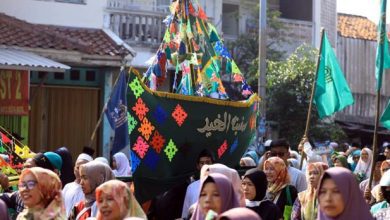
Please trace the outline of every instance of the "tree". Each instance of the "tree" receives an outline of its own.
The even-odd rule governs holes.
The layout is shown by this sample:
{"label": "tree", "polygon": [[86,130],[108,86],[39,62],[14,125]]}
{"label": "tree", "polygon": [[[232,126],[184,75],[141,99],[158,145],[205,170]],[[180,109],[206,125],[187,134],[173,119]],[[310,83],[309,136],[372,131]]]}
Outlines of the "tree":
{"label": "tree", "polygon": [[[267,120],[278,122],[280,136],[286,138],[295,146],[298,144],[304,133],[306,123],[307,113],[311,95],[312,86],[314,81],[318,51],[310,46],[304,44],[296,49],[296,51],[283,61],[267,61]],[[329,119],[320,121],[315,106],[314,106],[311,113],[311,120],[309,136],[315,140],[320,141],[332,139],[340,141],[346,137],[345,133]]]}

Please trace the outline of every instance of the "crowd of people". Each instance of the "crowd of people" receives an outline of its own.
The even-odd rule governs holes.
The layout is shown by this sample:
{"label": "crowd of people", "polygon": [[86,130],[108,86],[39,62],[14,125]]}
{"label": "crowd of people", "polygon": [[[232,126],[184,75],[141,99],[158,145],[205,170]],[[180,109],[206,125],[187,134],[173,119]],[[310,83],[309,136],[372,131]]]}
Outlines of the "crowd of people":
{"label": "crowd of people", "polygon": [[[294,152],[286,139],[279,139],[266,142],[266,151],[261,156],[255,151],[247,151],[239,163],[240,169],[234,169],[215,162],[213,154],[206,149],[197,156],[196,171],[183,186],[172,188],[177,191],[167,192],[153,200],[148,206],[139,203],[133,194],[132,184],[117,180],[118,177],[131,175],[130,163],[126,155],[120,152],[113,155],[111,161],[103,157],[93,158],[89,153],[81,153],[73,163],[71,155],[65,146],[53,152],[39,153],[26,161],[17,185],[17,189],[9,187],[7,178],[2,174],[0,180],[3,191],[0,195],[0,219],[26,219],[30,220],[61,219],[81,220],[92,219],[106,220],[137,219],[191,219],[195,220],[218,219],[315,220],[386,219],[390,218],[390,145],[384,145],[383,152],[373,156],[373,151],[366,147],[362,147],[355,143],[351,145],[332,143],[321,149],[306,139],[302,140],[298,147],[298,152]],[[373,170],[372,181],[370,180],[371,170]],[[163,211],[165,215],[158,214]],[[159,208],[163,204],[164,209]]]}

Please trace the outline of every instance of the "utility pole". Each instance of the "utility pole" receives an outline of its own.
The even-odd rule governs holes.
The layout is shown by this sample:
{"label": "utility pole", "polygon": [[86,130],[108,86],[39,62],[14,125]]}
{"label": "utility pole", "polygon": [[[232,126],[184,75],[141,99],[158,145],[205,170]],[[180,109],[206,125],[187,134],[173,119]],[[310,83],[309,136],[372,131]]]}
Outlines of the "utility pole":
{"label": "utility pole", "polygon": [[265,118],[266,116],[266,30],[267,8],[267,0],[259,0],[260,5],[259,12],[259,59],[258,68],[259,72],[258,83],[258,93],[262,100],[261,100],[259,108],[260,112],[260,116]]}

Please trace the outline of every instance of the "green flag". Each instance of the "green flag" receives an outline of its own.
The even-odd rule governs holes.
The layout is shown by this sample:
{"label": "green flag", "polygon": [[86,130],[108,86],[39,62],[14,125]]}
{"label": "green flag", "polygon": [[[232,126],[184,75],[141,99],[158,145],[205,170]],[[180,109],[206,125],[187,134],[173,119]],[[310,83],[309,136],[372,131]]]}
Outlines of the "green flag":
{"label": "green flag", "polygon": [[376,50],[376,67],[375,74],[377,81],[376,87],[378,92],[381,89],[383,73],[384,69],[390,68],[390,57],[388,49],[388,40],[386,32],[386,6],[387,0],[382,0],[381,5],[381,13],[380,19],[378,25],[377,52]]}
{"label": "green flag", "polygon": [[390,129],[390,100],[387,106],[380,119],[380,121],[384,127],[387,127],[385,128]]}
{"label": "green flag", "polygon": [[352,94],[343,74],[333,50],[329,42],[325,32],[324,31],[322,38],[322,42],[320,54],[320,59],[318,65],[316,85],[316,89],[314,99],[320,118],[331,115],[336,112],[341,110],[345,107],[354,103],[354,100]]}

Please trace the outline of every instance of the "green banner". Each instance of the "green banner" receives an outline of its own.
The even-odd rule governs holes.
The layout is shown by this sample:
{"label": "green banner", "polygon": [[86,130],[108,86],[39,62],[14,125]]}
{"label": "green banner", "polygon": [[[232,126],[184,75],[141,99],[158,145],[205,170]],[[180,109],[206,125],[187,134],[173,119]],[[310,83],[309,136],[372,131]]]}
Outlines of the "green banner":
{"label": "green banner", "polygon": [[204,149],[209,149],[214,155],[217,162],[232,167],[236,166],[248,146],[250,141],[255,134],[256,122],[257,95],[252,95],[248,100],[239,102],[226,101],[202,97],[188,96],[170,93],[152,91],[143,84],[138,74],[133,71],[129,75],[128,94],[128,105],[129,127],[132,167],[135,186],[135,194],[139,202],[144,202],[167,190],[176,184],[185,180],[194,170],[198,154]]}

